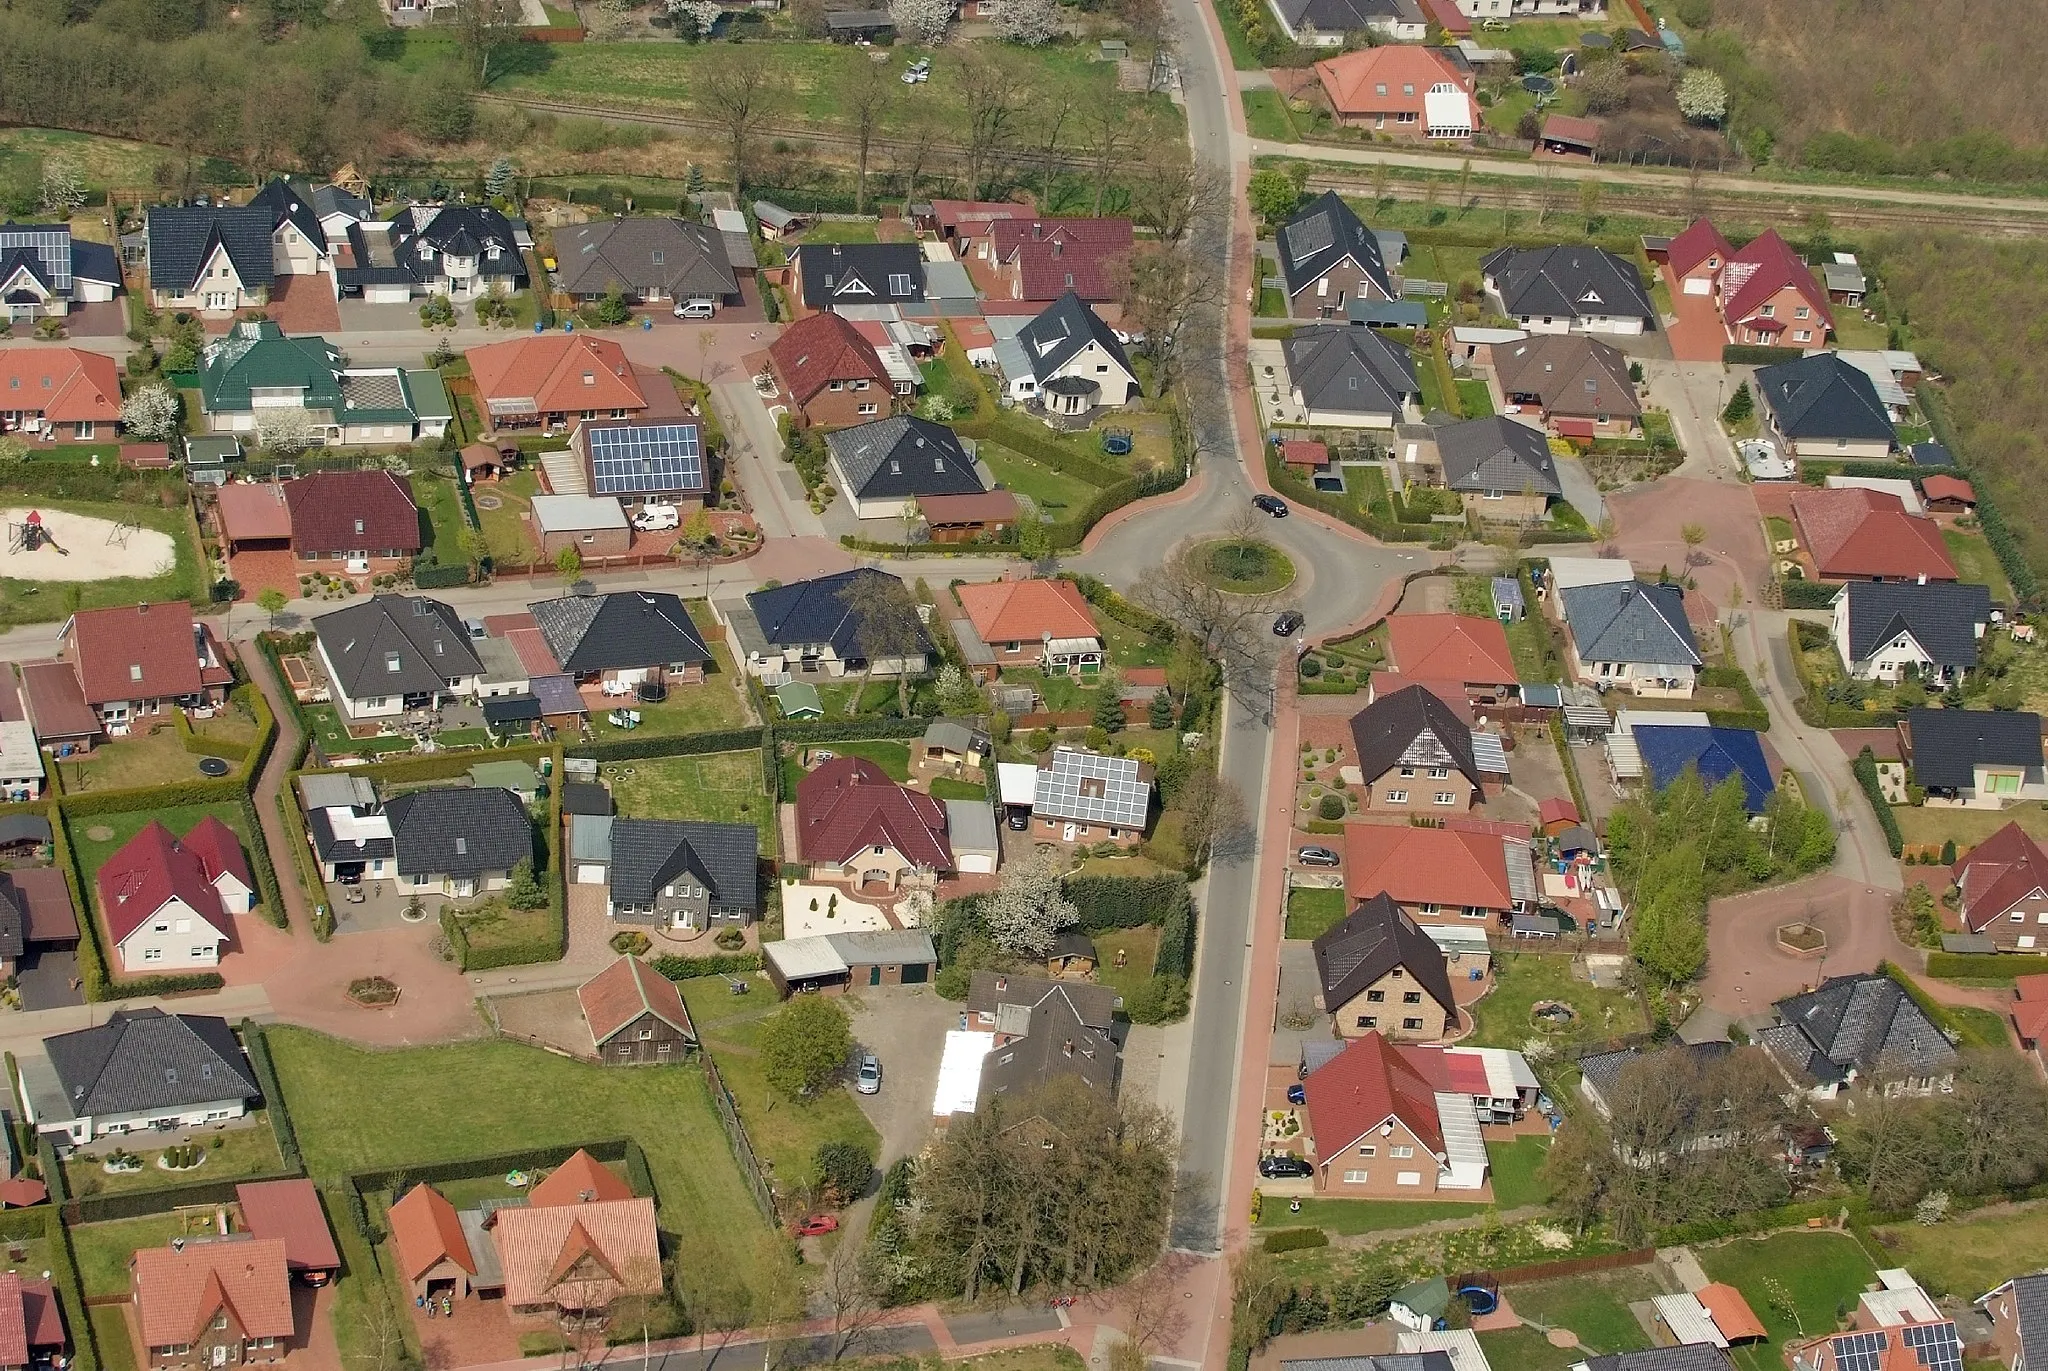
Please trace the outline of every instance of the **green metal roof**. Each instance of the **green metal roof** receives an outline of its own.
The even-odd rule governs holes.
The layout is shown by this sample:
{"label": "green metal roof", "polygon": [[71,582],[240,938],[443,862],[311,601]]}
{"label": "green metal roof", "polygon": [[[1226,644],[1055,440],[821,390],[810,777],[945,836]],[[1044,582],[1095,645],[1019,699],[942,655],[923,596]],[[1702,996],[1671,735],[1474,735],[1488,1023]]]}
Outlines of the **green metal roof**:
{"label": "green metal roof", "polygon": [[340,351],[321,337],[287,338],[275,321],[239,321],[227,336],[207,346],[200,376],[202,407],[208,412],[246,412],[253,409],[252,393],[258,389],[298,389],[303,393],[303,408],[332,410],[341,407],[342,397],[338,374],[342,363]]}
{"label": "green metal roof", "polygon": [[791,681],[779,686],[776,691],[777,700],[784,717],[822,716],[823,711],[821,698],[815,686],[807,682]]}
{"label": "green metal roof", "polygon": [[403,371],[402,376],[411,402],[414,415],[421,420],[454,418],[453,407],[439,374],[434,370],[414,369]]}

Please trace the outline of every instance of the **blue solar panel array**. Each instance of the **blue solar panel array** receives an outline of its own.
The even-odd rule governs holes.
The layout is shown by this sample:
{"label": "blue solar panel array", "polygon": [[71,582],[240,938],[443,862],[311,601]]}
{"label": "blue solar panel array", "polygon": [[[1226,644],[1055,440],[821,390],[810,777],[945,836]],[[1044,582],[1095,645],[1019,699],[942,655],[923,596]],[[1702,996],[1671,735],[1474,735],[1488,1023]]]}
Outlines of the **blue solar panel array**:
{"label": "blue solar panel array", "polygon": [[1963,1364],[1956,1324],[1944,1323],[1909,1326],[1901,1330],[1905,1343],[1914,1352],[1920,1365],[1931,1371],[1962,1371]]}
{"label": "blue solar panel array", "polygon": [[38,257],[55,293],[67,295],[71,288],[72,258],[70,234],[66,227],[0,228],[0,261],[17,249],[26,248]]}
{"label": "blue solar panel array", "polygon": [[698,426],[686,423],[594,428],[587,434],[594,493],[601,495],[624,495],[702,490],[706,484]]}
{"label": "blue solar panel array", "polygon": [[1880,1371],[1887,1337],[1884,1331],[1870,1331],[1837,1336],[1833,1341],[1837,1371]]}

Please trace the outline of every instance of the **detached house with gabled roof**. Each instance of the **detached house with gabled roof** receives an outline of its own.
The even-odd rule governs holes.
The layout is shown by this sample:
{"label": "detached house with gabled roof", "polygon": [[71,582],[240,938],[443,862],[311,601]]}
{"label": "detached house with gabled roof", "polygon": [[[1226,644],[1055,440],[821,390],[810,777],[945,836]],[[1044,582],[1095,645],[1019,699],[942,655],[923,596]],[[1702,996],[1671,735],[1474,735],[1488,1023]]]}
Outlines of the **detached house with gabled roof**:
{"label": "detached house with gabled roof", "polygon": [[1420,418],[1421,389],[1410,353],[1372,329],[1343,324],[1320,324],[1297,328],[1281,345],[1292,401],[1306,423],[1314,427],[1391,429]]}
{"label": "detached house with gabled roof", "polygon": [[1395,614],[1387,620],[1387,649],[1392,669],[1409,680],[1455,682],[1474,703],[1507,702],[1518,692],[1518,674],[1504,629],[1499,620],[1456,614]]}
{"label": "detached house with gabled roof", "polygon": [[1728,256],[1717,281],[1717,302],[1729,340],[1738,344],[1788,346],[1816,351],[1826,345],[1833,328],[1827,293],[1807,266],[1774,229],[1768,229],[1745,246]]}
{"label": "detached house with gabled roof", "polygon": [[131,975],[219,964],[223,947],[234,939],[233,915],[248,912],[256,902],[256,886],[238,837],[219,819],[209,815],[181,839],[153,819],[105,862],[94,875],[99,911],[124,972]]}
{"label": "detached house with gabled roof", "polygon": [[1108,1099],[1116,1095],[1120,1066],[1120,1050],[1114,1034],[1114,1011],[1120,1001],[1111,988],[982,969],[972,974],[964,1019],[991,1044],[980,1062],[974,1108],[983,1110],[999,1097],[1022,1098],[1056,1080],[1071,1079]]}
{"label": "detached house with gabled roof", "polygon": [[1964,853],[1951,869],[1960,895],[1960,911],[1965,930],[1991,939],[2001,952],[2048,952],[2048,854],[2018,823],[2009,823]]}
{"label": "detached house with gabled roof", "polygon": [[962,648],[970,660],[984,656],[998,671],[1005,665],[1033,664],[1047,675],[1091,676],[1102,671],[1105,646],[1086,600],[1076,585],[1067,580],[1034,578],[957,586],[955,592],[966,618],[955,622],[970,631],[973,641]]}
{"label": "detached house with gabled roof", "polygon": [[476,694],[484,668],[457,614],[445,603],[422,596],[383,593],[313,620],[319,662],[329,681],[336,706],[349,719],[388,717]]}
{"label": "detached house with gabled roof", "polygon": [[1396,298],[1396,290],[1376,236],[1333,190],[1309,202],[1281,225],[1276,235],[1280,268],[1289,303],[1288,313],[1296,317],[1342,318],[1346,304],[1355,299],[1389,301]]}
{"label": "detached house with gabled roof", "polygon": [[120,423],[122,399],[118,367],[111,357],[77,348],[29,347],[0,350],[0,434],[17,433],[49,441],[92,441],[103,432],[111,437]]}
{"label": "detached house with gabled roof", "polygon": [[607,885],[607,916],[626,926],[655,926],[674,932],[751,923],[760,909],[758,828],[751,824],[731,824],[579,815],[572,826],[574,883]]}
{"label": "detached house with gabled roof", "polygon": [[1070,291],[1086,302],[1115,302],[1122,294],[1134,241],[1133,221],[1126,217],[1014,218],[992,222],[981,253],[996,266],[999,279],[1007,281],[1011,299],[1054,302]]}
{"label": "detached house with gabled roof", "polygon": [[145,256],[152,306],[160,310],[194,310],[217,318],[241,309],[266,306],[276,277],[272,239],[273,215],[267,205],[151,206],[146,215]]}
{"label": "detached house with gabled roof", "polygon": [[682,1061],[699,1045],[695,1029],[676,986],[637,957],[623,956],[577,988],[579,1006],[591,1035],[593,1053],[605,1065],[673,1064]]}
{"label": "detached house with gabled roof", "polygon": [[1511,413],[1535,413],[1549,431],[1562,437],[1588,442],[1596,438],[1626,436],[1639,430],[1642,406],[1629,375],[1629,359],[1614,346],[1587,336],[1549,334],[1489,345],[1487,349],[1496,380]]}
{"label": "detached house with gabled roof", "polygon": [[1531,333],[1597,333],[1635,335],[1655,329],[1657,312],[1634,264],[1609,251],[1584,245],[1563,245],[1536,249],[1506,247],[1490,253],[1480,261],[1485,291],[1499,312],[1515,320]]}
{"label": "detached house with gabled roof", "polygon": [[860,519],[895,518],[915,512],[917,499],[928,496],[977,495],[990,488],[973,450],[950,427],[910,415],[898,415],[826,434],[827,455],[836,484]]}
{"label": "detached house with gabled roof", "polygon": [[1005,377],[1011,398],[1026,401],[1037,397],[1048,413],[1073,417],[1087,414],[1098,407],[1122,408],[1140,389],[1137,375],[1121,341],[1077,292],[1069,290],[1019,331],[1017,341],[1029,363],[1028,375]]}
{"label": "detached house with gabled roof", "polygon": [[468,788],[446,787],[410,791],[389,798],[384,811],[391,830],[398,889],[405,894],[437,894],[461,900],[508,887],[513,869],[521,862],[535,859],[533,824],[526,808],[511,790],[480,786]]}
{"label": "detached house with gabled roof", "polygon": [[2048,1364],[2048,1273],[2015,1276],[1974,1301],[1992,1322],[1992,1345],[1999,1360],[2011,1371],[2026,1371]]}
{"label": "detached house with gabled roof", "polygon": [[2016,802],[2048,798],[2048,778],[2044,778],[2042,718],[2036,713],[2019,711],[1916,708],[1906,711],[1900,730],[1915,780],[1937,798],[1957,802],[1971,808],[2001,808]]}
{"label": "detached house with gabled roof", "polygon": [[796,407],[794,416],[811,425],[847,426],[879,418],[892,404],[894,385],[874,345],[846,319],[829,312],[820,312],[791,323],[768,347],[769,368],[775,380]]}
{"label": "detached house with gabled roof", "polygon": [[1358,904],[1351,914],[1314,940],[1313,949],[1320,985],[1320,1007],[1330,1014],[1339,1037],[1352,1038],[1374,1031],[1398,1041],[1437,1042],[1457,1032],[1458,1016],[1444,951],[1383,891]]}
{"label": "detached house with gabled roof", "polygon": [[804,309],[824,313],[843,308],[884,305],[922,305],[925,298],[926,267],[920,247],[914,243],[873,243],[863,244],[807,243],[798,245],[791,253]]}
{"label": "detached house with gabled roof", "polygon": [[795,805],[795,826],[798,854],[816,878],[845,880],[858,887],[877,885],[893,891],[906,885],[929,886],[936,876],[956,870],[943,802],[893,782],[875,763],[859,757],[835,757],[805,775],[798,783]]}
{"label": "detached house with gabled roof", "polygon": [[1360,902],[1385,892],[1411,917],[1424,926],[1464,925],[1471,921],[1505,922],[1513,915],[1534,909],[1538,896],[1529,841],[1466,828],[1422,827],[1399,823],[1354,823],[1346,825],[1344,843],[1346,892]]}
{"label": "detached house with gabled roof", "polygon": [[1432,1082],[1378,1031],[1368,1031],[1304,1078],[1303,1089],[1317,1190],[1347,1196],[1394,1198],[1423,1198],[1446,1188],[1476,1189],[1485,1184],[1487,1154],[1469,1103],[1460,1119],[1453,1113],[1456,1158]]}
{"label": "detached house with gabled roof", "polygon": [[1118,757],[1064,744],[1057,745],[1035,773],[1031,803],[1032,827],[1038,841],[1091,846],[1106,842],[1125,848],[1135,847],[1142,840],[1149,818],[1154,778],[1153,765],[1131,757]]}
{"label": "detached house with gabled roof", "polygon": [[1839,656],[1854,679],[1894,682],[1913,678],[1944,684],[1958,679],[1979,664],[1979,644],[1991,620],[1990,593],[1986,586],[1935,581],[1900,583],[1857,580],[1848,582],[1834,600],[1831,630]]}
{"label": "detached house with gabled roof", "polygon": [[1395,139],[1438,142],[1468,142],[1481,123],[1473,93],[1475,82],[1470,65],[1457,50],[1402,44],[1367,46],[1315,64],[1316,73],[1338,124]]}
{"label": "detached house with gabled roof", "polygon": [[124,283],[117,252],[110,246],[73,237],[67,224],[0,224],[0,321],[31,322],[43,317],[64,318],[76,304],[112,301]]}
{"label": "detached house with gabled roof", "polygon": [[134,721],[174,708],[199,709],[223,703],[234,681],[233,670],[210,626],[197,621],[185,603],[142,604],[78,611],[65,621],[58,633],[58,656],[74,670],[81,697],[111,736],[125,736]]}
{"label": "detached house with gabled roof", "polygon": [[233,1366],[283,1363],[296,1336],[290,1277],[283,1240],[246,1237],[180,1242],[174,1246],[138,1249],[130,1260],[130,1288],[141,1344],[147,1349],[150,1371],[212,1371]]}
{"label": "detached house with gabled roof", "polygon": [[501,212],[490,206],[413,204],[390,220],[361,220],[347,228],[351,263],[336,271],[341,292],[374,303],[401,303],[413,297],[441,295],[458,302],[525,289],[530,277],[512,224]]}
{"label": "detached house with gabled roof", "polygon": [[1409,685],[1377,698],[1351,719],[1351,732],[1366,793],[1366,808],[1428,813],[1463,813],[1484,798],[1483,774],[1478,765],[1471,729],[1448,704],[1422,685]]}
{"label": "detached house with gabled roof", "polygon": [[1889,1094],[1930,1094],[1952,1082],[1958,1051],[1897,980],[1880,972],[1826,978],[1816,990],[1781,1000],[1773,1006],[1781,1022],[1753,1034],[1755,1041],[1769,1052],[1789,1081],[1819,1099],[1834,1099],[1844,1089],[1860,1080]]}
{"label": "detached house with gabled roof", "polygon": [[1703,660],[1685,610],[1680,586],[1628,580],[1601,584],[1565,586],[1560,593],[1574,677],[1602,689],[1623,688],[1639,696],[1659,698],[1691,698]]}

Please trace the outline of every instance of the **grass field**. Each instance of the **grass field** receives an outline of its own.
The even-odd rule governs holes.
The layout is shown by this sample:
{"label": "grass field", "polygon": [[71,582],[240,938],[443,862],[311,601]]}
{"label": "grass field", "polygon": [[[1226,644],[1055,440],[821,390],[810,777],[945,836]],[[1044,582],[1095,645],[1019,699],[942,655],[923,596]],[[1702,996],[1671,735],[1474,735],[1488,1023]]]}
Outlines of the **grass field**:
{"label": "grass field", "polygon": [[1975,845],[2009,823],[2015,823],[2037,840],[2048,841],[2048,805],[2030,802],[2023,802],[2001,810],[1894,805],[1892,811],[1906,845],[1927,844],[1937,846],[1952,838],[1961,849]]}
{"label": "grass field", "polygon": [[1147,666],[1165,666],[1170,648],[1152,637],[1105,614],[1097,613],[1095,619],[1109,657],[1118,667]]}
{"label": "grass field", "polygon": [[134,1371],[135,1364],[133,1346],[124,1312],[125,1304],[92,1306],[87,1312],[96,1337],[102,1371]]}
{"label": "grass field", "polygon": [[1578,1335],[1584,1353],[1609,1354],[1644,1349],[1652,1343],[1628,1308],[1629,1302],[1646,1300],[1665,1292],[1649,1267],[1631,1267],[1564,1280],[1514,1286],[1510,1299],[1517,1314],[1542,1324],[1568,1328]]}
{"label": "grass field", "polygon": [[760,1216],[746,1190],[710,1103],[700,1071],[682,1067],[628,1072],[572,1061],[521,1045],[494,1041],[370,1053],[313,1032],[279,1027],[268,1034],[282,1093],[295,1121],[307,1167],[319,1179],[361,1169],[467,1157],[482,1153],[567,1144],[605,1135],[630,1135],[643,1146],[659,1196],[661,1222],[690,1261],[719,1261],[751,1283],[768,1283],[773,1264],[787,1261],[786,1250]]}
{"label": "grass field", "polygon": [[620,729],[608,721],[609,708],[593,709],[589,720],[595,739],[600,742],[628,736],[643,737],[714,731],[739,727],[747,722],[744,687],[729,649],[722,641],[707,644],[714,658],[702,681],[692,684],[669,684],[667,696],[661,703],[644,703],[632,698],[619,698],[617,706],[637,711],[642,718],[638,726],[630,730]]}
{"label": "grass field", "polygon": [[166,1245],[171,1239],[190,1232],[183,1217],[166,1213],[137,1219],[75,1226],[70,1231],[86,1297],[126,1294],[130,1287],[128,1260],[137,1249]]}
{"label": "grass field", "polygon": [[[861,757],[876,763],[893,781],[907,782],[909,774],[909,748],[905,743],[891,740],[854,740],[833,742],[821,748],[838,756]],[[806,770],[800,753],[782,758],[782,796],[786,802],[793,802],[796,788]]]}
{"label": "grass field", "polygon": [[1874,1231],[1885,1252],[1885,1263],[1905,1266],[1933,1294],[1973,1300],[2015,1273],[2048,1269],[2048,1211],[2038,1205],[2023,1207],[2000,1206],[1932,1227],[1909,1224]]}
{"label": "grass field", "polygon": [[[170,509],[131,503],[73,501],[10,493],[0,489],[0,506],[57,509],[114,522],[137,523],[168,535],[174,544],[175,562],[169,572],[150,578],[114,578],[96,581],[53,583],[0,578],[0,626],[61,620],[77,610],[155,602],[191,601],[205,594],[204,573],[190,513],[182,504]],[[89,557],[92,548],[70,550]]]}
{"label": "grass field", "polygon": [[958,800],[979,801],[987,798],[987,786],[981,783],[944,777],[936,777],[929,781],[926,788],[933,797],[942,800]]}
{"label": "grass field", "polygon": [[761,829],[764,852],[773,852],[776,840],[774,808],[765,794],[759,749],[696,756],[644,759],[603,765],[600,773],[611,788],[619,812],[628,817],[688,819],[710,822],[754,823]]}
{"label": "grass field", "polygon": [[1549,1138],[1540,1136],[1524,1136],[1509,1144],[1488,1146],[1488,1154],[1496,1202],[1503,1210],[1548,1203],[1550,1187],[1538,1178],[1537,1172],[1549,1154]]}
{"label": "grass field", "polygon": [[[1468,1046],[1517,1047],[1538,1033],[1562,1043],[1603,1040],[1612,1036],[1647,1031],[1648,1024],[1640,1002],[1624,991],[1600,989],[1570,977],[1570,957],[1524,953],[1498,955],[1492,960],[1496,982],[1493,989],[1472,1007],[1477,1023]],[[1558,1000],[1570,1004],[1579,1015],[1572,1023],[1557,1030],[1539,1029],[1531,1011],[1536,1002]]]}
{"label": "grass field", "polygon": [[1583,1359],[1583,1353],[1577,1349],[1563,1349],[1551,1345],[1542,1334],[1531,1328],[1520,1328],[1478,1334],[1478,1340],[1490,1365],[1524,1371],[1566,1371]]}
{"label": "grass field", "polygon": [[453,565],[462,563],[466,558],[459,542],[460,532],[466,524],[452,479],[441,477],[417,477],[412,480],[413,495],[422,521],[423,555],[431,554],[439,561]]}
{"label": "grass field", "polygon": [[1349,904],[1343,889],[1294,888],[1288,891],[1285,937],[1292,940],[1312,940],[1344,918]]}
{"label": "grass field", "polygon": [[[11,183],[24,177],[32,187],[38,175],[37,162],[55,155],[68,159],[77,166],[85,189],[130,188],[149,185],[158,162],[173,154],[170,149],[126,140],[51,129],[21,128],[0,131],[0,183]],[[230,182],[235,179],[231,167],[212,158],[195,165],[194,175],[206,181]]]}
{"label": "grass field", "polygon": [[1944,541],[1958,571],[1960,581],[1967,584],[1982,584],[1988,587],[1993,601],[2010,605],[2013,601],[2011,586],[2000,562],[1982,533],[1950,528],[1943,531]]}
{"label": "grass field", "polygon": [[1455,384],[1465,418],[1470,419],[1489,417],[1494,413],[1490,392],[1485,382],[1476,380],[1458,380]]}
{"label": "grass field", "polygon": [[490,555],[497,564],[509,566],[530,565],[537,557],[537,547],[522,517],[530,510],[532,497],[539,492],[539,472],[530,465],[499,481],[478,486],[472,491],[478,507],[478,515]]}
{"label": "grass field", "polygon": [[[1109,930],[1093,935],[1098,957],[1097,979],[1127,998],[1150,980],[1161,931],[1150,924],[1133,928]],[[1115,965],[1120,951],[1124,957],[1124,966]]]}
{"label": "grass field", "polygon": [[62,1163],[67,1189],[74,1195],[144,1191],[191,1183],[230,1180],[278,1173],[283,1165],[267,1116],[258,1110],[251,1125],[201,1135],[194,1139],[207,1149],[201,1167],[185,1171],[168,1171],[155,1164],[167,1145],[143,1137],[128,1149],[142,1158],[145,1166],[138,1172],[107,1173],[98,1158],[76,1156]]}
{"label": "grass field", "polygon": [[149,734],[108,741],[89,754],[57,763],[66,793],[73,794],[104,790],[146,787],[199,779],[199,755],[186,750],[173,726],[167,723]]}
{"label": "grass field", "polygon": [[303,714],[324,751],[330,755],[345,755],[351,753],[370,755],[411,751],[415,745],[412,737],[397,735],[358,739],[350,737],[340,715],[333,705],[318,704],[303,706]]}
{"label": "grass field", "polygon": [[1099,493],[1095,486],[1059,471],[992,441],[982,441],[977,449],[998,485],[1031,500],[1041,513],[1059,516],[1077,512]]}
{"label": "grass field", "polygon": [[[1742,1239],[1711,1248],[1695,1250],[1709,1278],[1736,1286],[1767,1329],[1773,1342],[1832,1331],[1838,1308],[1854,1304],[1858,1294],[1875,1279],[1875,1268],[1853,1236],[1834,1232],[1789,1232],[1762,1239]],[[1770,1280],[1781,1284],[1796,1308],[1796,1319],[1773,1305],[1767,1288]]]}
{"label": "grass field", "polygon": [[1295,125],[1278,90],[1264,89],[1241,92],[1247,130],[1250,137],[1285,142],[1298,141]]}

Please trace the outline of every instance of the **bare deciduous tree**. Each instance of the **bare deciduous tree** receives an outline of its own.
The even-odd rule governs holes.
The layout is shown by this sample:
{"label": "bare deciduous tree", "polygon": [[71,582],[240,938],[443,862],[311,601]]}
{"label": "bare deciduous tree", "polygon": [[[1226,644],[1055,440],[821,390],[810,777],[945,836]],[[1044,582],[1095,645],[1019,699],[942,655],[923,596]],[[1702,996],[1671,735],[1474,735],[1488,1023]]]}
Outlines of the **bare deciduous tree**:
{"label": "bare deciduous tree", "polygon": [[1159,142],[1148,147],[1135,174],[1132,189],[1132,216],[1140,225],[1150,228],[1165,242],[1180,243],[1200,220],[1213,217],[1229,206],[1230,183],[1219,171],[1191,160],[1185,147]]}
{"label": "bare deciduous tree", "polygon": [[698,103],[718,124],[727,141],[727,151],[736,192],[744,191],[751,141],[780,86],[764,54],[754,46],[742,46],[708,67],[698,90]]}
{"label": "bare deciduous tree", "polygon": [[1144,335],[1140,349],[1152,358],[1159,370],[1159,384],[1162,391],[1182,374],[1183,369],[1203,360],[1214,343],[1215,330],[1206,326],[1192,327],[1223,301],[1223,279],[1214,258],[1184,241],[1142,245],[1131,252],[1122,264],[1121,300],[1127,329]]}
{"label": "bare deciduous tree", "polygon": [[865,1243],[842,1242],[829,1261],[816,1290],[827,1309],[831,1323],[829,1347],[831,1362],[835,1364],[850,1355],[858,1355],[890,1312],[886,1299],[887,1283],[878,1267],[882,1256]]}
{"label": "bare deciduous tree", "polygon": [[458,44],[476,68],[478,87],[489,85],[492,61],[500,49],[513,40],[522,18],[519,0],[457,0],[454,10],[454,23]]}
{"label": "bare deciduous tree", "polygon": [[895,94],[896,81],[890,68],[880,63],[868,62],[858,67],[842,88],[841,99],[850,121],[856,147],[856,214],[865,214],[871,150],[875,136]]}
{"label": "bare deciduous tree", "polygon": [[922,672],[914,666],[927,650],[928,640],[909,589],[896,578],[877,572],[854,577],[841,592],[841,601],[856,623],[855,636],[870,679],[878,664],[886,664],[895,674],[901,715],[909,717],[912,680]]}
{"label": "bare deciduous tree", "polygon": [[1089,158],[1094,195],[1091,213],[1100,216],[1113,176],[1123,169],[1125,159],[1136,139],[1131,108],[1118,98],[1097,98],[1081,110],[1082,127],[1090,148]]}
{"label": "bare deciduous tree", "polygon": [[1017,121],[1029,103],[1033,91],[1010,55],[998,51],[977,49],[968,55],[961,67],[960,85],[967,125],[968,180],[973,194],[984,195],[1004,152],[1017,135]]}

